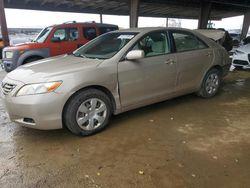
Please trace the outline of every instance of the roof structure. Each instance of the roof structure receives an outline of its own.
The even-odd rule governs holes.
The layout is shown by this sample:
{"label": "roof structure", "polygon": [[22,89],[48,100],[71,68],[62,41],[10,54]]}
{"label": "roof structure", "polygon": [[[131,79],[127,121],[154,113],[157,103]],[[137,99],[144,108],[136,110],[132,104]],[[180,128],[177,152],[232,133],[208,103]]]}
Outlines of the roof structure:
{"label": "roof structure", "polygon": [[[219,20],[223,18],[241,15],[250,10],[250,1],[244,0],[178,0],[140,0],[139,16],[162,17],[169,18],[183,18],[198,19],[200,14],[200,5],[202,1],[207,2],[212,2],[212,7],[209,19],[214,20]],[[130,7],[129,9],[130,1],[128,0],[4,0],[5,8],[28,9],[36,10],[57,11],[69,12],[88,13],[104,14],[117,15],[129,15]]]}

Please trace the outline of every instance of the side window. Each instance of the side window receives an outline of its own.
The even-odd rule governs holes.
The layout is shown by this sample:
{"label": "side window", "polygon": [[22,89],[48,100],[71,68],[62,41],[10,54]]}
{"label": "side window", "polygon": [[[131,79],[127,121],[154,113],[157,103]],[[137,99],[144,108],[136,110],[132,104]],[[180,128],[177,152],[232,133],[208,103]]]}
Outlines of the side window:
{"label": "side window", "polygon": [[165,32],[154,32],[156,33],[151,33],[140,40],[136,44],[133,49],[134,50],[143,50],[145,53],[145,57],[149,57],[153,56],[166,54],[171,52],[168,40],[168,38]]}
{"label": "side window", "polygon": [[69,28],[69,39],[70,41],[74,41],[78,39],[79,37],[78,29],[76,28]]}
{"label": "side window", "polygon": [[174,32],[172,33],[175,43],[176,51],[178,52],[182,52],[186,51],[202,49],[207,48],[207,45],[202,41],[192,34],[187,32]]}
{"label": "side window", "polygon": [[94,39],[97,35],[96,32],[96,28],[92,27],[85,27],[87,28],[83,28],[83,34],[86,39],[90,40]]}
{"label": "side window", "polygon": [[66,29],[64,28],[62,29],[57,29],[54,33],[53,38],[58,38],[62,41],[65,41],[66,39]]}

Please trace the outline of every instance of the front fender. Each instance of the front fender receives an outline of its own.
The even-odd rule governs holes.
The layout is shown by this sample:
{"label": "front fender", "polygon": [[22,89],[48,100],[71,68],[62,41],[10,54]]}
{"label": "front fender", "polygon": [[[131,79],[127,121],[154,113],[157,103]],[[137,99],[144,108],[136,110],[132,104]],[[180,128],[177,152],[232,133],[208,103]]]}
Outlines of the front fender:
{"label": "front fender", "polygon": [[47,48],[43,48],[41,49],[33,49],[25,51],[23,54],[21,54],[18,60],[17,65],[18,66],[22,65],[25,60],[30,57],[35,56],[39,56],[45,58],[50,57],[50,50]]}

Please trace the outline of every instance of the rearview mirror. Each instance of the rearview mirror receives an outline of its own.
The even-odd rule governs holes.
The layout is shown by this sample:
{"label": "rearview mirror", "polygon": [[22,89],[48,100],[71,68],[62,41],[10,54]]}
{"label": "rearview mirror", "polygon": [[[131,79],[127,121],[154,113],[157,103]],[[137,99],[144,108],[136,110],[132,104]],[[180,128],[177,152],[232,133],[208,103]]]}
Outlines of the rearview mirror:
{"label": "rearview mirror", "polygon": [[60,42],[62,40],[58,37],[54,37],[50,40],[53,42]]}
{"label": "rearview mirror", "polygon": [[133,50],[127,53],[129,54],[126,55],[126,59],[131,60],[135,60],[139,59],[144,58],[145,54],[143,50]]}

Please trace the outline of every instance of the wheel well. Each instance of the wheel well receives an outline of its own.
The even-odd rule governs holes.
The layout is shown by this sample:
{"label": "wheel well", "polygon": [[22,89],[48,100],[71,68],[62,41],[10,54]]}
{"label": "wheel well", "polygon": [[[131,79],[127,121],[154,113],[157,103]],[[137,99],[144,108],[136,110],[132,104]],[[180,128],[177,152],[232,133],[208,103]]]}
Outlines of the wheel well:
{"label": "wheel well", "polygon": [[66,102],[63,108],[63,114],[65,109],[65,108],[67,105],[70,99],[75,95],[81,91],[89,89],[96,89],[101,91],[105,93],[109,98],[111,102],[112,108],[112,112],[113,114],[116,109],[116,105],[114,97],[112,93],[106,88],[102,86],[94,85],[92,86],[88,86],[81,89],[80,89],[71,95]]}
{"label": "wheel well", "polygon": [[[95,89],[99,90],[103,92],[108,96],[111,101],[112,107],[112,114],[114,113],[116,109],[116,105],[114,97],[110,91],[106,88],[102,86],[94,85],[92,86],[88,86],[81,89],[80,89],[71,95],[68,99],[64,105],[62,113],[62,116],[64,115],[66,107],[71,98],[81,91],[89,89]],[[63,120],[63,117],[62,118],[62,123],[63,127],[66,127]]]}
{"label": "wheel well", "polygon": [[208,70],[203,77],[203,78],[200,83],[200,85],[198,89],[199,91],[201,87],[204,79],[206,75],[210,70],[215,69],[219,71],[222,76],[223,72],[223,68],[221,66],[217,65],[214,66],[209,69]]}
{"label": "wheel well", "polygon": [[214,69],[220,70],[218,71],[222,74],[221,75],[223,74],[223,70],[221,66],[217,65],[214,66],[209,70]]}
{"label": "wheel well", "polygon": [[105,93],[109,98],[111,102],[112,108],[112,112],[113,114],[116,109],[116,104],[113,94],[106,88],[102,86],[94,85],[93,86],[89,86],[82,89],[96,89],[101,91]]}
{"label": "wheel well", "polygon": [[29,62],[28,60],[34,59],[39,60],[39,59],[43,59],[44,57],[37,55],[34,55],[30,56],[24,59],[25,60],[21,63],[24,64],[28,61]]}

